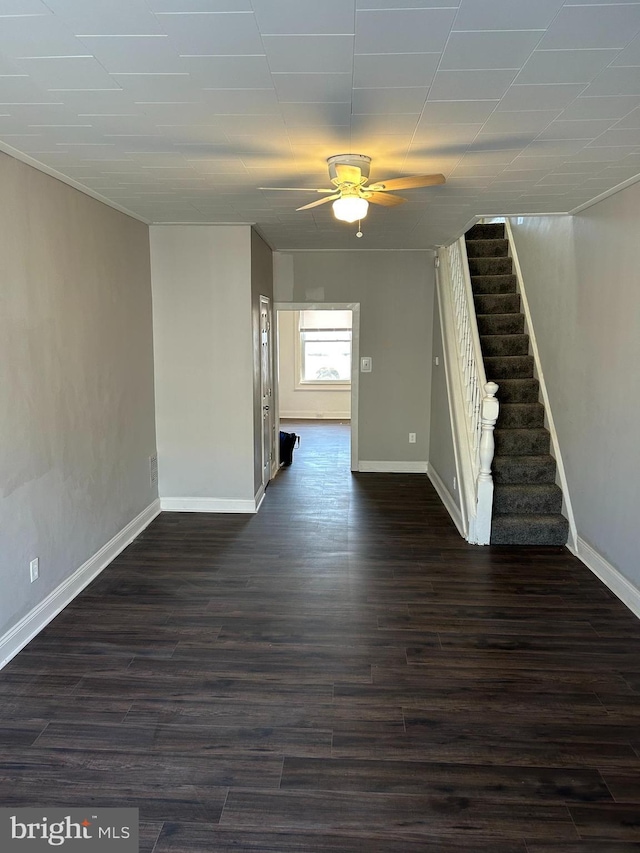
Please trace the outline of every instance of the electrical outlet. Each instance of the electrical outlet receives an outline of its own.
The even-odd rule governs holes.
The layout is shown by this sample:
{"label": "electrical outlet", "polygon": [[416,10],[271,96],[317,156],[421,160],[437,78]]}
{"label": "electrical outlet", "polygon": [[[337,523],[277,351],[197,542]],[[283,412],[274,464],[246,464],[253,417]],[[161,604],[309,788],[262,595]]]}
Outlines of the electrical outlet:
{"label": "electrical outlet", "polygon": [[31,583],[37,580],[39,576],[39,559],[37,557],[30,561],[30,579]]}
{"label": "electrical outlet", "polygon": [[409,433],[409,443],[413,443],[412,444],[416,443],[416,433]]}
{"label": "electrical outlet", "polygon": [[455,476],[453,479],[453,486],[454,492],[457,488],[457,480]]}

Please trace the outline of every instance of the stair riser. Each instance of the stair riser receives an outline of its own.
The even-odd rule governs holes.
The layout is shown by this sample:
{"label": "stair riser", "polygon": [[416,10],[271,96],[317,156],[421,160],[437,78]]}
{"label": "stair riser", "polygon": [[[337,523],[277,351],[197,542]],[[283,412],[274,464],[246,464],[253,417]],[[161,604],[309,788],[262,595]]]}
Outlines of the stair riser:
{"label": "stair riser", "polygon": [[511,335],[495,335],[481,336],[481,348],[484,357],[515,356],[521,356],[528,355],[529,347],[529,337],[526,335],[509,334]]}
{"label": "stair riser", "polygon": [[470,258],[469,262],[470,276],[497,275],[505,275],[512,274],[512,261],[510,257],[504,258]]}
{"label": "stair riser", "polygon": [[537,379],[528,378],[530,379],[503,379],[499,384],[499,389],[496,395],[501,405],[511,403],[533,403],[539,401],[539,383]]}
{"label": "stair riser", "polygon": [[484,358],[485,372],[488,379],[499,383],[501,379],[524,378],[533,378],[533,371],[534,363],[533,356],[512,356],[490,357]]}
{"label": "stair riser", "polygon": [[508,240],[504,239],[492,239],[472,240],[466,239],[466,246],[468,258],[498,258],[507,257],[509,247]]}
{"label": "stair riser", "polygon": [[568,537],[568,522],[562,515],[551,516],[540,521],[535,517],[531,518],[523,515],[507,516],[493,515],[490,545],[511,544],[528,545],[559,546],[565,545]]}
{"label": "stair riser", "polygon": [[519,294],[481,294],[474,296],[474,302],[477,314],[515,314],[520,313],[520,298]]}
{"label": "stair riser", "polygon": [[480,335],[522,334],[524,330],[524,315],[519,313],[509,314],[484,314],[478,313],[477,318],[478,328]]}
{"label": "stair riser", "polygon": [[497,513],[518,514],[532,513],[537,514],[553,514],[560,513],[562,506],[562,494],[559,488],[554,485],[535,487],[535,493],[529,493],[525,485],[520,491],[519,486],[512,486],[505,489],[496,486],[494,493],[493,511]]}
{"label": "stair riser", "polygon": [[488,223],[486,224],[478,224],[472,227],[465,235],[466,238],[471,240],[486,239],[504,239],[505,233],[505,225],[502,223]]}
{"label": "stair riser", "polygon": [[531,403],[527,404],[501,404],[497,424],[498,428],[525,429],[544,428],[544,407],[538,403]]}
{"label": "stair riser", "polygon": [[556,475],[556,464],[554,459],[550,456],[517,457],[513,456],[496,456],[492,462],[494,484],[548,484],[555,483]]}
{"label": "stair riser", "polygon": [[474,294],[501,293],[515,293],[517,288],[515,275],[487,275],[485,276],[472,276],[471,281]]}
{"label": "stair riser", "polygon": [[544,455],[549,453],[550,447],[550,436],[547,430],[528,430],[520,429],[514,430],[496,429],[494,433],[495,439],[495,451],[497,455],[504,456],[514,455],[518,456],[531,455]]}

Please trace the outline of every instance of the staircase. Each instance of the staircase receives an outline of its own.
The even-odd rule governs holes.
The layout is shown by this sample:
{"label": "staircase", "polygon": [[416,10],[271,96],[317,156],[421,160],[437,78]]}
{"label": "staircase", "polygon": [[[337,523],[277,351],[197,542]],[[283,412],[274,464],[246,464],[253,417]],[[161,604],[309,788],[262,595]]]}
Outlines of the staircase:
{"label": "staircase", "polygon": [[487,379],[499,384],[500,410],[495,430],[495,454],[493,462],[494,494],[490,544],[565,545],[568,537],[568,520],[561,514],[562,492],[556,482],[556,463],[550,452],[550,434],[544,426],[544,406],[539,401],[539,382],[534,376],[534,359],[529,353],[529,336],[524,333],[525,318],[520,309],[520,301],[503,224],[477,224],[465,235],[465,239],[483,358]]}

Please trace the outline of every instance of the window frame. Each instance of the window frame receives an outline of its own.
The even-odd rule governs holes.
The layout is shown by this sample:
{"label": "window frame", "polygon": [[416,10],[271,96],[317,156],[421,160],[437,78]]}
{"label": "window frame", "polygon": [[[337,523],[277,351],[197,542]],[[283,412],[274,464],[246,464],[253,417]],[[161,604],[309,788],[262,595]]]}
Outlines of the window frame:
{"label": "window frame", "polygon": [[[304,341],[303,337],[305,330],[300,328],[301,310],[295,310],[294,327],[295,379],[295,390],[350,391],[352,384],[351,377],[347,379],[303,379],[304,361]],[[349,334],[350,360],[352,364],[353,357],[353,328],[345,329]],[[317,331],[339,331],[339,329],[320,329]],[[330,309],[312,309],[316,310],[332,310]]]}

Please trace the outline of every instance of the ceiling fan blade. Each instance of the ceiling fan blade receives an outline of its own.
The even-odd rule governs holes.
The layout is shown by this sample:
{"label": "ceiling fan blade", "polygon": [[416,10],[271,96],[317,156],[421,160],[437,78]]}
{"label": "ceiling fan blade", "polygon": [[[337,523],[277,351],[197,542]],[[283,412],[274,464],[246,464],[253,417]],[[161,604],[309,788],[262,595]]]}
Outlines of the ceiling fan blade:
{"label": "ceiling fan blade", "polygon": [[390,193],[377,192],[365,193],[365,198],[371,203],[389,207],[396,206],[405,202],[406,202],[406,199]]}
{"label": "ceiling fan blade", "polygon": [[343,164],[338,164],[336,167],[336,174],[338,183],[343,183],[347,182],[353,184],[359,184],[362,178],[362,174],[360,168],[354,166]]}
{"label": "ceiling fan blade", "polygon": [[431,186],[445,183],[446,179],[442,174],[434,174],[430,175],[418,175],[372,182],[369,188],[375,191],[400,190]]}
{"label": "ceiling fan blade", "polygon": [[306,188],[298,187],[297,188],[291,187],[258,187],[259,190],[280,191],[302,191],[307,192],[330,193],[335,193],[335,188],[325,189],[321,189],[305,187]]}
{"label": "ceiling fan blade", "polygon": [[318,200],[297,209],[299,211],[310,209],[321,205],[326,203],[337,199],[342,196],[338,193]]}

